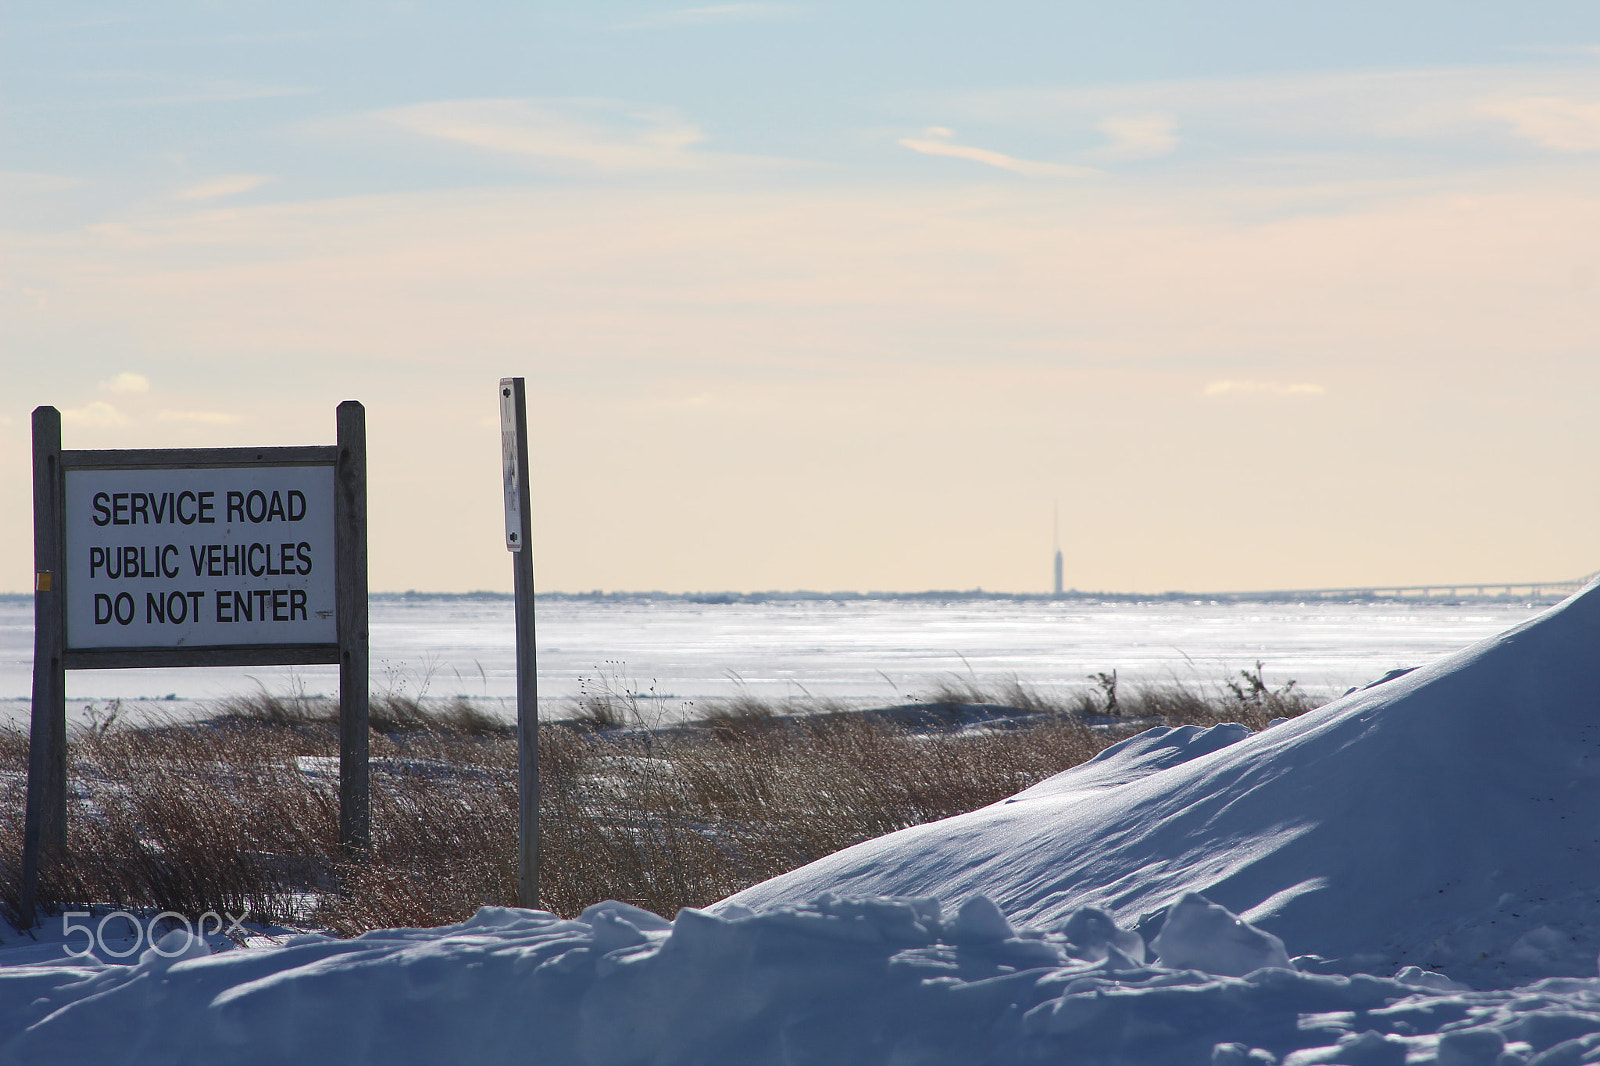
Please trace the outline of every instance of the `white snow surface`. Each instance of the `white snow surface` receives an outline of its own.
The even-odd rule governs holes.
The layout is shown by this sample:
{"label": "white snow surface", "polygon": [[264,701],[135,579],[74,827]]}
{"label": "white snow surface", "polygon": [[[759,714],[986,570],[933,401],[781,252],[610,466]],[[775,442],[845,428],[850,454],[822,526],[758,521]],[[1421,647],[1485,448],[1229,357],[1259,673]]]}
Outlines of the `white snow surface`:
{"label": "white snow surface", "polygon": [[[1278,942],[1197,895],[1184,897],[1161,941],[1176,938],[1188,968],[1145,965],[1137,934],[1116,929],[1104,912],[1080,911],[1054,929],[1014,928],[989,899],[971,896],[948,916],[935,900],[823,897],[754,914],[729,905],[723,918],[690,908],[671,923],[619,902],[599,904],[574,921],[537,911],[485,908],[467,922],[443,928],[382,930],[349,941],[302,933],[280,946],[215,952],[178,929],[153,949],[127,966],[88,959],[0,966],[0,1062],[22,1066],[232,1066],[450,1063],[588,1066],[767,1064],[774,1066],[1004,1066],[1048,1062],[1151,1064],[1415,1066],[1571,1066],[1600,1058],[1600,979],[1554,978],[1516,990],[1474,992],[1413,966],[1390,978],[1309,974],[1289,967]],[[1263,960],[1270,964],[1238,976],[1207,972]]]}
{"label": "white snow surface", "polygon": [[1152,936],[1168,906],[1194,891],[1238,914],[1299,952],[1322,956],[1325,970],[1390,972],[1414,964],[1484,988],[1552,976],[1593,976],[1600,931],[1600,592],[1600,581],[1520,626],[1429,665],[1253,735],[1235,726],[1149,731],[996,805],[870,840],[738,893],[725,902],[757,908],[808,899],[819,893],[957,898],[981,891],[1015,921],[1048,925],[1089,904]]}
{"label": "white snow surface", "polygon": [[1593,588],[1498,638],[1254,737],[1237,727],[1151,731],[999,805],[866,843],[671,922],[619,902],[600,903],[572,921],[541,912],[489,907],[457,926],[376,931],[350,941],[302,933],[277,946],[217,950],[177,932],[126,962],[64,958],[50,941],[0,946],[0,1064],[412,1064],[987,1066],[1047,1062],[1235,1066],[1569,1066],[1600,1061],[1600,980],[1594,977],[1600,897],[1600,761],[1594,757],[1600,676],[1600,594]]}

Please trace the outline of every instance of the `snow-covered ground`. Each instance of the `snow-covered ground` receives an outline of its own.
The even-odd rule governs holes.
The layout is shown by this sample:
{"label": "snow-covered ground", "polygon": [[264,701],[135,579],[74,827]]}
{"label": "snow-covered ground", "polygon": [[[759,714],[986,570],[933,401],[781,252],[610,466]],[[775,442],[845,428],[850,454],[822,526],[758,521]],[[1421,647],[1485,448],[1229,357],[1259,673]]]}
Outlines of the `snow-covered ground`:
{"label": "snow-covered ground", "polygon": [[671,922],[616,902],[598,905],[571,922],[538,912],[488,908],[458,927],[375,932],[347,942],[304,933],[277,945],[216,951],[177,932],[126,961],[64,958],[61,943],[0,948],[1,1063],[262,1063],[859,1064],[1144,1063],[1561,1066],[1600,1061],[1600,746],[1600,588],[1594,587],[1508,633],[1253,737],[1231,727],[1150,732],[993,807],[862,844]]}
{"label": "snow-covered ground", "polygon": [[982,895],[944,913],[935,901],[824,897],[755,914],[684,911],[672,923],[619,903],[600,904],[572,922],[541,912],[486,908],[466,923],[441,929],[378,931],[348,942],[307,933],[270,948],[185,952],[182,929],[130,965],[52,961],[0,968],[0,1062],[23,1064],[454,1064],[909,1064],[961,1066],[1042,1062],[1398,1065],[1404,1061],[1513,1066],[1537,1057],[1540,1066],[1592,1061],[1600,1044],[1600,980],[1557,978],[1512,991],[1468,991],[1413,967],[1392,978],[1316,974],[1291,968],[1280,943],[1194,895],[1181,899],[1153,948],[1181,965],[1148,965],[1138,934],[1117,930],[1103,912],[1084,910],[1048,929],[1014,929]]}

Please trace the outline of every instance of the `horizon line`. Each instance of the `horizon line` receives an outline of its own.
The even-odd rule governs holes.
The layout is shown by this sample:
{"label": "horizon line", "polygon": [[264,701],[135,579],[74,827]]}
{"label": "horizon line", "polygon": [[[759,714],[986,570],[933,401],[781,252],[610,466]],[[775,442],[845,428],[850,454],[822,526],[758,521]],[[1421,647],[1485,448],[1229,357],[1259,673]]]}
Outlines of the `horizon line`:
{"label": "horizon line", "polygon": [[[1446,590],[1457,599],[1517,599],[1510,590],[1527,589],[1534,595],[1545,595],[1541,590],[1569,589],[1575,591],[1600,576],[1598,571],[1573,579],[1521,582],[1440,582],[1413,585],[1385,583],[1308,588],[1281,588],[1207,591],[1165,590],[1159,592],[1067,589],[1059,593],[1046,591],[989,590],[979,586],[968,589],[882,590],[831,590],[799,589],[666,591],[662,590],[540,590],[535,596],[565,599],[680,599],[706,603],[786,599],[826,600],[833,599],[860,600],[922,598],[1064,600],[1101,599],[1247,599],[1282,598],[1421,599]],[[446,590],[390,589],[369,592],[369,599],[412,598],[512,598],[514,592],[488,589]],[[0,591],[0,599],[13,600],[35,597],[32,591]]]}

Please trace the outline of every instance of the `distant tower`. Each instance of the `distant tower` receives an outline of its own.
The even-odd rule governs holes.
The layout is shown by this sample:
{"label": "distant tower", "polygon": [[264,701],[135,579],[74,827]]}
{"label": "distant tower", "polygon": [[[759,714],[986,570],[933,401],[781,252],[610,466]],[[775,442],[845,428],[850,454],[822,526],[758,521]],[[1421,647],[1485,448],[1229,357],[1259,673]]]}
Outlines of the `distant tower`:
{"label": "distant tower", "polygon": [[1063,592],[1063,558],[1059,542],[1059,505],[1057,500],[1054,506],[1054,524],[1053,539],[1055,547],[1054,557],[1053,590],[1055,595],[1060,596]]}

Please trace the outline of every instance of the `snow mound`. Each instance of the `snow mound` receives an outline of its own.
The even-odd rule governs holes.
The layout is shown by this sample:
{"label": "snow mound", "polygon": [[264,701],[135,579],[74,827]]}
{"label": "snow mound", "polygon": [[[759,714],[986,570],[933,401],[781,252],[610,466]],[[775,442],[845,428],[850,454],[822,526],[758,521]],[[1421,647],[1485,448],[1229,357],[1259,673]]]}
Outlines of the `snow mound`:
{"label": "snow mound", "polygon": [[1184,897],[1158,939],[1172,955],[1230,971],[1260,960],[1280,964],[1234,976],[1141,963],[1141,939],[1100,912],[1079,910],[1052,928],[1015,927],[986,897],[968,897],[948,919],[938,900],[822,896],[807,903],[723,918],[688,908],[671,923],[622,903],[601,903],[574,921],[535,911],[488,908],[455,927],[375,931],[350,941],[300,934],[279,947],[188,953],[172,938],[131,966],[83,959],[0,967],[0,1061],[26,1066],[149,1064],[228,1066],[442,1063],[614,1066],[745,1063],[958,1066],[1087,1061],[1146,1066],[1210,1061],[1221,1066],[1370,1066],[1521,1066],[1537,1053],[1539,1066],[1584,1062],[1600,1044],[1600,980],[1557,979],[1506,992],[1464,992],[1439,975],[1410,968],[1394,978],[1312,974],[1285,967],[1282,947],[1202,897]]}
{"label": "snow mound", "polygon": [[1196,891],[1299,950],[1322,955],[1325,970],[1383,972],[1412,964],[1487,988],[1550,976],[1592,976],[1600,932],[1600,586],[1594,582],[1572,598],[1502,635],[1247,738],[1237,729],[1151,731],[997,805],[857,845],[729,897],[752,908],[801,901],[824,891],[865,895],[991,897],[1013,921],[1049,924],[1090,905],[1151,934],[1167,908]]}

